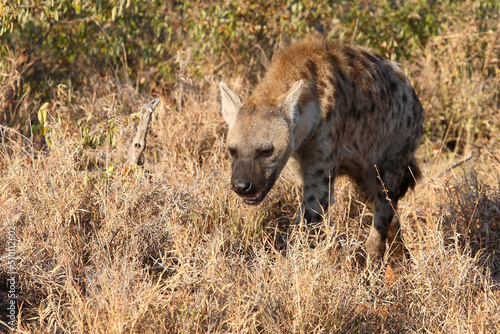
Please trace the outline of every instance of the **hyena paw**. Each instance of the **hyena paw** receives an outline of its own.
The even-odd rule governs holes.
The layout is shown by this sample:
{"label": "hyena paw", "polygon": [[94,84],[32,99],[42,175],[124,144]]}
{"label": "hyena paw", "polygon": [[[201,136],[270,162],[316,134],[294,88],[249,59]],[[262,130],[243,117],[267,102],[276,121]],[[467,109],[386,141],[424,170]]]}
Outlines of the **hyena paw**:
{"label": "hyena paw", "polygon": [[377,238],[368,238],[365,243],[367,258],[372,261],[380,261],[383,257],[385,252],[386,246],[386,245],[385,241],[383,241]]}

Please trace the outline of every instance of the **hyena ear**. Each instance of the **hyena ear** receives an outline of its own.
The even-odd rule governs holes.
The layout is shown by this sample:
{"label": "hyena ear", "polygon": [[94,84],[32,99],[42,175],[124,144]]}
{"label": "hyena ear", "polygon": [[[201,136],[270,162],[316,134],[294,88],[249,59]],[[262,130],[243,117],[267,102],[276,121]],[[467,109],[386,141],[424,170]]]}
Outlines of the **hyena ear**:
{"label": "hyena ear", "polygon": [[228,125],[231,126],[234,122],[239,109],[241,105],[241,100],[224,82],[220,82],[220,86],[222,99],[222,110],[223,116]]}
{"label": "hyena ear", "polygon": [[294,128],[297,124],[299,119],[299,111],[297,105],[300,95],[301,95],[304,82],[303,80],[299,80],[293,84],[291,89],[286,93],[286,97],[282,105],[285,113],[286,117]]}

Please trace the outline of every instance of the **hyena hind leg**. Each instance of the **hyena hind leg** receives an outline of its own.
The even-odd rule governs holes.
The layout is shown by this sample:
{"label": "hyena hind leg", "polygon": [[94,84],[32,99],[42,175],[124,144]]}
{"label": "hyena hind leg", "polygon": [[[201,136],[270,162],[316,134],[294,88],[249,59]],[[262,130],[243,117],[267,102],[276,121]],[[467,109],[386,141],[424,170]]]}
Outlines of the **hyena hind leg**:
{"label": "hyena hind leg", "polygon": [[[390,225],[387,238],[387,243],[389,247],[388,253],[389,257],[397,261],[405,261],[410,259],[410,254],[407,248],[405,247],[400,225],[399,216],[395,214]],[[399,194],[400,198],[404,196],[409,188],[413,188],[416,184],[416,180],[421,177],[421,172],[414,158],[412,158],[407,169],[405,169],[403,178],[401,182]]]}
{"label": "hyena hind leg", "polygon": [[406,192],[409,187],[413,187],[415,183],[415,175],[410,170],[413,166],[414,173],[419,173],[418,168],[412,159],[409,170],[407,166],[404,170],[399,170],[392,172],[382,170],[380,174],[383,184],[379,180],[379,184],[374,201],[374,214],[369,236],[366,242],[366,248],[368,257],[373,260],[378,260],[383,257],[386,249],[386,240],[391,247],[390,252],[402,254],[393,254],[404,256],[404,247],[400,227],[400,223],[397,214],[397,207],[398,201]]}
{"label": "hyena hind leg", "polygon": [[391,201],[387,200],[384,192],[381,191],[377,193],[375,200],[374,207],[373,221],[370,230],[370,232],[365,244],[368,258],[375,261],[381,259],[385,253],[386,245],[389,229],[397,208],[397,197],[390,198]]}
{"label": "hyena hind leg", "polygon": [[387,244],[389,248],[388,251],[388,257],[393,260],[401,262],[401,261],[405,261],[410,259],[410,254],[405,246],[404,241],[402,235],[400,222],[398,216],[394,215],[388,231],[387,240]]}

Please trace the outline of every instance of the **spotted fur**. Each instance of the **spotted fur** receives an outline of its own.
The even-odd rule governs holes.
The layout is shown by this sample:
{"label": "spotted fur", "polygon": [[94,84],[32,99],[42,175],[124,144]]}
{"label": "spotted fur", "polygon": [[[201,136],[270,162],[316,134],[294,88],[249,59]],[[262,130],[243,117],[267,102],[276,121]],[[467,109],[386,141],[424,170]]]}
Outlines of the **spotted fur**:
{"label": "spotted fur", "polygon": [[[232,170],[231,185],[247,204],[256,204],[262,201],[289,160],[293,160],[303,189],[302,217],[309,223],[319,221],[333,199],[332,185],[338,175],[348,174],[364,193],[374,201],[374,219],[366,246],[369,255],[379,257],[384,254],[387,240],[395,237],[389,231],[399,199],[414,185],[420,173],[414,154],[422,134],[423,112],[420,102],[412,86],[397,63],[388,61],[368,48],[329,41],[316,36],[309,36],[276,54],[264,78],[244,102],[222,82],[221,86],[223,115],[229,126],[227,141],[231,158]],[[400,226],[395,218],[393,225]]]}

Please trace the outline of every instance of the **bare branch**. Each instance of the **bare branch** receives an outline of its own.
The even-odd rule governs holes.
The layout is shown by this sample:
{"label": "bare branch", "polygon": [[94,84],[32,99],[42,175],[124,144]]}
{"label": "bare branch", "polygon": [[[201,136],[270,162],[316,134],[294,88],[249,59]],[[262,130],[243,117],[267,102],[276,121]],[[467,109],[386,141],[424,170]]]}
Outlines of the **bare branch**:
{"label": "bare branch", "polygon": [[142,154],[146,146],[146,139],[148,131],[148,127],[151,120],[151,116],[154,110],[160,101],[160,98],[157,98],[145,104],[144,104],[141,110],[141,114],[136,134],[129,150],[129,157],[126,166],[134,164],[141,165],[140,160]]}
{"label": "bare branch", "polygon": [[464,163],[471,159],[473,156],[472,152],[471,154],[458,162],[457,162],[451,166],[448,167],[444,170],[434,176],[434,178],[438,178],[440,177],[447,172]]}

